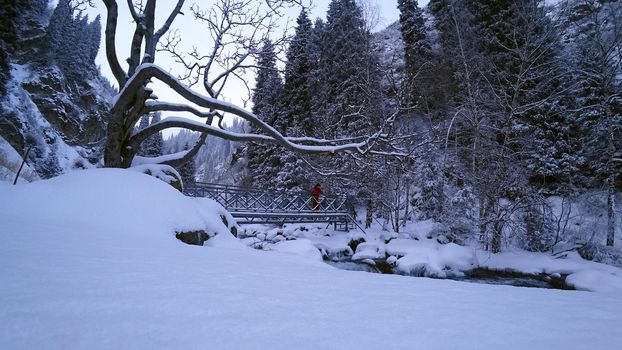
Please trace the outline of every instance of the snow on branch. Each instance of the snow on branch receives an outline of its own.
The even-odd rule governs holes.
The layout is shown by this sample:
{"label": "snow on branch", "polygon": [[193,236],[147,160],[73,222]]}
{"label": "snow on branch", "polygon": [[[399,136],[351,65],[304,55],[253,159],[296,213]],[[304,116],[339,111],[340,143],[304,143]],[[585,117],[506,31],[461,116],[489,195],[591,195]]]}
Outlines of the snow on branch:
{"label": "snow on branch", "polygon": [[190,151],[186,150],[180,152],[154,157],[135,156],[132,162],[131,166],[136,167],[141,165],[156,164],[165,164],[170,161],[175,160],[182,159]]}
{"label": "snow on branch", "polygon": [[150,136],[164,129],[176,127],[204,133],[232,141],[241,142],[278,143],[290,150],[301,153],[312,153],[316,154],[320,153],[332,153],[350,151],[364,153],[364,148],[367,143],[363,142],[334,145],[303,145],[294,143],[279,133],[275,131],[279,138],[272,136],[247,133],[238,133],[225,130],[184,118],[178,117],[168,117],[157,123],[153,124],[137,133],[132,138],[130,142],[132,146],[140,145],[141,142]]}
{"label": "snow on branch", "polygon": [[[238,142],[250,141],[259,142],[275,142],[292,151],[302,153],[322,153],[353,152],[361,154],[369,153],[378,155],[403,157],[409,155],[398,148],[387,151],[371,150],[377,143],[392,144],[382,129],[367,138],[360,137],[349,139],[326,140],[309,137],[288,138],[250,112],[233,104],[199,94],[183,84],[170,74],[154,64],[142,64],[117,97],[113,109],[123,109],[127,103],[132,102],[131,91],[138,88],[151,78],[155,78],[163,82],[191,103],[203,108],[233,114],[256,125],[264,134],[247,134],[232,132],[183,118],[171,117],[165,119],[144,129],[132,136],[130,143],[130,147],[136,147],[149,136],[164,129],[176,127],[200,132]],[[175,110],[193,112],[200,112],[193,107],[178,104],[155,102],[150,102],[147,106],[158,106]],[[394,115],[385,122],[384,127],[391,125]]]}
{"label": "snow on branch", "polygon": [[211,119],[219,114],[216,111],[204,112],[198,109],[188,105],[176,103],[162,102],[149,101],[144,105],[146,106],[145,111],[146,113],[158,111],[181,112],[188,112],[200,118],[205,118],[209,120],[211,125]]}
{"label": "snow on branch", "polygon": [[[113,110],[123,110],[133,101],[133,92],[151,78],[155,78],[163,82],[180,95],[190,102],[200,107],[232,114],[237,116],[254,124],[268,136],[258,135],[251,136],[233,133],[228,135],[226,131],[198,123],[192,123],[184,119],[178,120],[169,120],[169,123],[159,126],[160,130],[171,127],[177,127],[186,128],[197,131],[202,131],[235,141],[268,141],[272,139],[286,148],[296,152],[315,153],[349,151],[354,151],[365,154],[368,150],[368,142],[375,140],[380,133],[365,141],[336,146],[310,146],[297,144],[287,139],[275,129],[250,112],[233,104],[202,95],[190,89],[165,70],[153,64],[142,64],[126,84],[124,88],[115,99]],[[141,132],[134,136],[138,138]]]}

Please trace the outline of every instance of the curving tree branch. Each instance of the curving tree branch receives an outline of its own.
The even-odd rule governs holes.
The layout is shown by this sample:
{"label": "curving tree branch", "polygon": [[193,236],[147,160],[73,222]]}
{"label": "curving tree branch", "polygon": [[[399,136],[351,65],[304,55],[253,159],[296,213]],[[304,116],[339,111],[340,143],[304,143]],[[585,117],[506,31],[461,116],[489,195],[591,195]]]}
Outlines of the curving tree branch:
{"label": "curving tree branch", "polygon": [[[141,143],[151,135],[169,128],[182,128],[202,133],[191,150],[157,160],[173,166],[182,165],[197,153],[209,135],[239,142],[247,141],[276,143],[291,151],[306,154],[333,154],[337,152],[362,155],[371,154],[396,155],[402,151],[392,146],[389,135],[382,130],[370,136],[327,140],[310,137],[288,138],[254,114],[243,108],[219,99],[223,88],[231,76],[246,82],[242,77],[245,71],[256,66],[246,61],[255,57],[261,50],[261,40],[275,30],[277,10],[300,3],[299,0],[268,0],[258,4],[250,0],[216,0],[209,11],[202,11],[194,4],[191,9],[195,19],[206,24],[213,43],[207,55],[201,55],[196,48],[188,54],[179,53],[177,46],[181,39],[175,31],[158,47],[158,43],[171,27],[175,19],[182,11],[184,0],[177,0],[176,5],[160,29],[155,32],[156,0],[145,0],[137,7],[129,0],[130,12],[136,24],[128,61],[128,75],[118,62],[115,43],[118,10],[116,0],[104,0],[108,13],[106,32],[106,54],[113,73],[120,86],[118,95],[114,98],[109,117],[104,162],[107,167],[130,167]],[[192,82],[202,81],[208,95],[203,95],[191,89],[166,70],[154,64],[155,54],[160,51],[169,52],[187,71],[182,77]],[[134,134],[134,126],[141,116],[154,111],[186,112],[205,119],[205,123],[182,118],[167,118]],[[157,79],[175,91],[186,103],[157,102],[149,86],[153,79]],[[222,125],[223,116],[228,113],[245,120],[256,126],[259,134],[231,132]],[[394,117],[388,119],[382,129],[392,126]],[[218,118],[218,126],[212,126],[214,118]]]}
{"label": "curving tree branch", "polygon": [[116,33],[118,14],[118,7],[115,0],[103,0],[107,10],[107,18],[106,22],[105,35],[106,57],[113,74],[119,85],[119,90],[123,87],[127,79],[127,75],[118,61],[116,49]]}
{"label": "curving tree branch", "polygon": [[340,152],[350,152],[365,153],[365,148],[367,141],[337,145],[305,145],[297,144],[279,134],[281,138],[266,135],[246,133],[241,133],[233,132],[179,117],[168,117],[157,123],[153,124],[133,135],[130,142],[130,146],[137,146],[150,136],[168,128],[181,128],[213,135],[227,140],[239,142],[277,143],[290,150],[295,152],[309,154],[328,154]]}

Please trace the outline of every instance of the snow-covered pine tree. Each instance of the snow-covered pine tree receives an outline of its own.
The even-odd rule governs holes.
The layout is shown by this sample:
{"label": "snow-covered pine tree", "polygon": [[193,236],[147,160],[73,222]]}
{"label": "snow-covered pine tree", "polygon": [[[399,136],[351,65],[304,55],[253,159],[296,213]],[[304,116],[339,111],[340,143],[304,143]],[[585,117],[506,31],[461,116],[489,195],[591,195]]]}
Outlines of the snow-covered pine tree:
{"label": "snow-covered pine tree", "polygon": [[403,82],[402,91],[405,106],[417,106],[421,109],[425,110],[429,110],[430,97],[426,98],[430,94],[432,86],[432,70],[431,61],[432,55],[431,44],[428,38],[422,9],[418,7],[418,0],[398,0],[398,8],[400,12],[399,22],[404,46],[405,78]]}
{"label": "snow-covered pine tree", "polygon": [[[144,129],[149,126],[149,122],[150,116],[146,114],[141,117],[140,120],[137,131],[143,130]],[[147,154],[147,150],[150,146],[148,140],[146,140],[141,146],[141,148],[138,153],[138,155],[142,156],[146,156]]]}
{"label": "snow-covered pine tree", "polygon": [[[357,136],[378,130],[380,123],[382,92],[380,85],[380,75],[377,58],[373,50],[371,40],[361,9],[354,0],[332,0],[329,5],[326,25],[317,20],[310,42],[313,67],[311,74],[312,106],[313,119],[318,126],[316,130],[325,138],[339,138]],[[350,159],[343,158],[319,159],[317,164],[330,164],[331,168],[342,174],[326,181],[337,181],[333,185],[343,191],[356,191],[363,190],[362,180],[370,178],[359,173],[365,169]]]}
{"label": "snow-covered pine tree", "polygon": [[19,11],[18,2],[17,0],[5,0],[0,7],[0,18],[4,19],[0,23],[0,97],[4,96],[6,89],[5,85],[10,76],[9,61],[10,61],[9,54],[14,51],[15,46],[17,39],[17,29],[19,16],[18,15]]}
{"label": "snow-covered pine tree", "polygon": [[[269,39],[265,39],[257,60],[258,69],[252,99],[253,105],[252,112],[264,121],[273,126],[277,125],[284,126],[280,119],[281,113],[279,113],[280,99],[283,84],[276,65],[277,59],[274,45]],[[247,146],[249,177],[253,185],[265,187],[283,188],[283,185],[276,181],[276,174],[282,166],[280,155],[282,151],[280,148],[274,145],[264,145],[250,142]],[[259,132],[254,127],[252,132]]]}
{"label": "snow-covered pine tree", "polygon": [[543,1],[537,0],[513,2],[510,8],[509,17],[503,19],[511,29],[500,31],[497,37],[498,51],[503,53],[494,64],[496,71],[503,71],[503,75],[497,74],[499,85],[504,87],[497,90],[502,99],[511,123],[513,143],[512,148],[522,154],[520,158],[533,185],[539,187],[557,188],[561,184],[569,184],[582,161],[576,151],[579,146],[578,127],[572,114],[567,111],[572,101],[565,89],[572,84],[561,52],[561,35],[557,24],[553,22]]}
{"label": "snow-covered pine tree", "polygon": [[326,25],[324,59],[320,68],[326,71],[322,75],[326,80],[324,87],[327,91],[327,103],[324,109],[316,111],[316,121],[321,122],[327,136],[333,137],[361,135],[370,130],[377,130],[380,124],[378,113],[381,91],[379,87],[380,76],[377,59],[373,52],[371,45],[371,36],[367,29],[361,8],[357,5],[355,0],[332,0],[329,5]]}
{"label": "snow-covered pine tree", "polygon": [[[150,157],[157,157],[163,155],[163,140],[162,133],[158,132],[150,137],[147,141],[148,147],[146,155]],[[150,125],[156,124],[161,121],[161,112],[155,112],[151,114],[151,120]]]}
{"label": "snow-covered pine tree", "polygon": [[72,27],[73,25],[73,10],[71,6],[70,0],[59,0],[51,15],[47,29],[46,38],[46,43],[48,47],[48,51],[52,58],[56,60],[60,64],[64,63],[66,49],[70,46],[76,45],[75,44],[73,36],[74,32]]}
{"label": "snow-covered pine tree", "polygon": [[144,129],[149,126],[149,122],[150,116],[148,115],[143,115],[140,119],[139,125],[138,128],[140,130]]}
{"label": "snow-covered pine tree", "polygon": [[308,17],[307,11],[303,8],[297,20],[297,25],[294,35],[291,39],[286,55],[287,60],[285,66],[283,97],[282,115],[283,123],[287,124],[288,130],[288,135],[314,135],[314,125],[311,114],[309,82],[311,67],[311,60],[309,56],[310,43],[309,43],[313,27],[311,22]]}
{"label": "snow-covered pine tree", "polygon": [[[522,42],[504,41],[524,28],[517,27],[522,19],[511,1],[476,0],[469,2],[450,0],[431,0],[430,7],[439,35],[441,65],[449,67],[451,78],[441,82],[451,94],[447,95],[447,114],[449,118],[445,127],[447,131],[443,133],[443,149],[450,152],[443,157],[449,162],[460,161],[461,165],[443,169],[442,173],[451,178],[463,178],[465,186],[471,186],[478,200],[480,233],[492,247],[493,252],[500,252],[502,240],[508,218],[512,216],[517,208],[504,205],[503,198],[516,198],[523,195],[527,181],[528,175],[519,161],[521,153],[516,150],[517,137],[513,134],[512,123],[518,116],[517,110],[525,101],[511,100],[517,95],[510,93],[516,82],[510,79],[516,76],[514,54],[522,48]],[[451,174],[448,170],[461,169],[459,174]],[[523,93],[524,86],[518,86]]]}
{"label": "snow-covered pine tree", "polygon": [[[284,80],[279,117],[281,129],[285,130],[288,136],[314,135],[316,126],[312,119],[311,106],[310,84],[311,60],[309,51],[311,34],[313,27],[304,8],[298,17],[295,32],[290,42],[286,55]],[[290,151],[282,150],[280,162],[283,166],[277,173],[277,183],[288,189],[299,187],[307,188],[311,186],[309,180],[310,170],[299,156]]]}
{"label": "snow-covered pine tree", "polygon": [[436,99],[439,112],[447,116],[453,114],[456,107],[465,103],[465,97],[469,92],[467,82],[472,78],[470,73],[464,69],[473,65],[476,54],[473,35],[474,31],[471,25],[471,16],[464,1],[456,0],[430,0],[427,7],[433,18],[433,26],[437,33],[435,43],[438,48],[435,57],[434,68],[435,72],[434,79],[437,94]]}
{"label": "snow-covered pine tree", "polygon": [[[321,126],[322,120],[319,111],[326,109],[327,97],[327,92],[325,88],[326,78],[327,80],[326,71],[324,68],[324,64],[326,57],[325,51],[326,31],[326,25],[322,18],[317,18],[311,31],[308,46],[308,50],[310,62],[310,69],[308,82],[309,84],[311,117],[314,126]],[[324,135],[323,129],[319,134]]]}
{"label": "snow-covered pine tree", "polygon": [[[184,184],[184,185],[188,184],[193,183],[197,180],[195,180],[196,168],[195,161],[196,160],[192,159],[186,163],[178,170]],[[186,151],[190,149],[190,145],[186,144],[183,149],[184,150]]]}
{"label": "snow-covered pine tree", "polygon": [[263,120],[273,126],[280,123],[278,119],[280,113],[278,113],[279,103],[279,98],[281,95],[283,83],[277,67],[277,57],[274,44],[268,39],[264,39],[262,48],[258,55],[257,66],[259,67],[256,78],[252,99],[253,105],[252,112],[256,115],[260,116]]}
{"label": "snow-covered pine tree", "polygon": [[52,13],[47,30],[47,35],[46,42],[48,55],[57,63],[67,77],[71,79],[79,79],[85,76],[92,76],[96,71],[95,60],[98,51],[101,38],[101,25],[99,15],[93,23],[89,23],[88,16],[83,16],[81,11],[76,11],[74,5],[71,0],[60,0]]}
{"label": "snow-covered pine tree", "polygon": [[586,136],[583,153],[587,160],[592,177],[600,182],[594,185],[602,185],[607,191],[607,211],[608,223],[606,245],[614,246],[615,230],[615,195],[617,186],[622,186],[622,78],[622,1],[618,0],[601,1],[593,0],[572,0],[567,9],[575,47],[574,55],[575,61],[575,76],[577,88],[578,117]]}
{"label": "snow-covered pine tree", "polygon": [[[159,132],[151,136],[147,139],[141,144],[141,148],[138,154],[145,157],[156,157],[160,156],[164,154],[164,141],[161,132]],[[154,112],[142,116],[139,123],[138,130],[139,131],[144,129],[151,125],[155,124],[161,120],[161,112]]]}
{"label": "snow-covered pine tree", "polygon": [[99,51],[101,39],[101,20],[100,15],[97,15],[95,19],[87,26],[85,35],[86,39],[88,57],[87,55],[87,61],[90,65],[94,65],[95,60]]}

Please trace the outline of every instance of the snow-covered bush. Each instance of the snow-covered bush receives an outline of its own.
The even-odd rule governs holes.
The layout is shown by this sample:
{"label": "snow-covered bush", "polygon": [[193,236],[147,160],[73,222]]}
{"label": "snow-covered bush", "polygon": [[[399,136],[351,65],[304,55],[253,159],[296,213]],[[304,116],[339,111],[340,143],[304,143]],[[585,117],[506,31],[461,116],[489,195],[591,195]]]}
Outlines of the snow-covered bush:
{"label": "snow-covered bush", "polygon": [[607,264],[622,267],[622,249],[592,242],[589,242],[578,250],[579,253],[584,259]]}
{"label": "snow-covered bush", "polygon": [[462,188],[459,188],[448,196],[444,210],[443,223],[447,229],[448,233],[455,237],[454,241],[459,244],[463,244],[472,239],[476,231],[477,209],[477,200],[470,186],[466,186]]}

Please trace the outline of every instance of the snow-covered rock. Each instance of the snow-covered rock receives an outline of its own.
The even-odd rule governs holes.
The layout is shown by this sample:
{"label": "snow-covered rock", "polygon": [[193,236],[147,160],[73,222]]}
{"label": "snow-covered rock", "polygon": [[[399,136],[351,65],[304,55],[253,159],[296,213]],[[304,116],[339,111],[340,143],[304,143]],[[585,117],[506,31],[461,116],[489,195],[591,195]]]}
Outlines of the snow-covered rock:
{"label": "snow-covered rock", "polygon": [[385,258],[385,249],[384,244],[375,242],[363,242],[365,243],[360,243],[357,247],[356,253],[352,257],[353,260],[376,259],[381,259]]}
{"label": "snow-covered rock", "polygon": [[174,188],[183,193],[183,183],[180,174],[171,166],[164,164],[143,164],[141,165],[136,165],[129,168],[131,170],[152,176],[170,185]]}
{"label": "snow-covered rock", "polygon": [[322,261],[322,255],[320,252],[310,240],[302,239],[293,240],[281,241],[271,246],[271,250],[283,253],[299,255],[305,257],[318,261]]}
{"label": "snow-covered rock", "polygon": [[464,272],[472,269],[477,266],[477,260],[474,251],[470,248],[457,245],[453,243],[443,244],[439,244],[436,240],[430,239],[419,240],[399,239],[395,239],[388,243],[386,249],[389,254],[396,256],[402,256],[395,263],[397,272],[402,274],[442,278],[457,276],[461,276]]}

